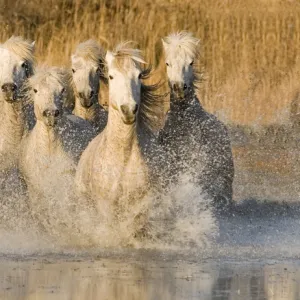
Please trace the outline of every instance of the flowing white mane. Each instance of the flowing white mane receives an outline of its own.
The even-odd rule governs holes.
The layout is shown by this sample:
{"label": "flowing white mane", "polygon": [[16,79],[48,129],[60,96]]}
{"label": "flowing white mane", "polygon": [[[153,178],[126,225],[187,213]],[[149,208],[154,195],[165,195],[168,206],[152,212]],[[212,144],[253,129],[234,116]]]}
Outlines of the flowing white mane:
{"label": "flowing white mane", "polygon": [[12,52],[20,58],[26,61],[32,65],[34,65],[35,61],[34,54],[34,43],[28,42],[30,41],[25,40],[21,37],[17,37],[13,36],[12,37],[5,42],[5,43],[0,45],[0,47],[1,47],[8,50]]}
{"label": "flowing white mane", "polygon": [[103,63],[105,58],[105,52],[103,48],[98,45],[96,41],[92,40],[88,40],[84,42],[79,44],[76,49],[74,55],[80,57],[81,57],[85,60],[90,61],[98,65]]}
{"label": "flowing white mane", "polygon": [[193,37],[192,33],[186,32],[187,31],[182,31],[180,32],[171,34],[163,39],[164,46],[166,51],[166,55],[170,54],[171,53],[182,53],[182,51],[187,55],[191,57],[196,57],[198,53],[200,39]]}
{"label": "flowing white mane", "polygon": [[146,64],[146,63],[142,55],[142,51],[138,49],[131,48],[130,45],[131,43],[132,45],[132,41],[127,41],[121,43],[117,45],[115,49],[110,53],[113,59],[113,66],[120,70],[121,71],[126,71],[127,67],[131,66],[134,62],[134,64],[139,63]]}
{"label": "flowing white mane", "polygon": [[39,85],[54,85],[58,83],[62,85],[67,85],[69,82],[67,74],[63,69],[55,67],[49,68],[44,67],[39,69],[38,70],[35,75],[34,75],[30,78],[28,83],[30,86]]}

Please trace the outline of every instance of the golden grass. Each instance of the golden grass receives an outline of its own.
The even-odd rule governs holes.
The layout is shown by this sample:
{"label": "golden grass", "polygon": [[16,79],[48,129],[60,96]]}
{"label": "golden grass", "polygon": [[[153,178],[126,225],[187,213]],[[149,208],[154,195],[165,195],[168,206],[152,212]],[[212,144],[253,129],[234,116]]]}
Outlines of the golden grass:
{"label": "golden grass", "polygon": [[[53,65],[67,65],[72,51],[78,43],[90,38],[96,39],[106,48],[112,48],[118,41],[133,40],[145,51],[146,59],[157,67],[156,79],[165,79],[164,64],[162,57],[161,38],[171,32],[184,29],[192,32],[202,40],[202,51],[201,66],[205,70],[204,79],[199,95],[204,106],[227,123],[242,124],[256,124],[288,123],[291,117],[291,104],[300,87],[300,1],[290,0],[192,0],[102,0],[2,0],[3,4],[0,4],[0,22],[1,30],[0,39],[3,41],[13,34],[20,35],[36,40],[38,60]],[[297,107],[294,100],[293,108]],[[297,108],[292,111],[297,113]]]}

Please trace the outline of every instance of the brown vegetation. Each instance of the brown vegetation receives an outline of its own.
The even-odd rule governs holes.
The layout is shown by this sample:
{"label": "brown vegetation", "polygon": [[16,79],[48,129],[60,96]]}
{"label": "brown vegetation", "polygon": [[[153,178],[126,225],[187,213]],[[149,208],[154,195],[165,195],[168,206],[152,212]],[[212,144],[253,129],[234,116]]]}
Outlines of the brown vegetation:
{"label": "brown vegetation", "polygon": [[[158,67],[156,78],[165,78],[162,57],[161,38],[171,32],[184,29],[192,32],[202,40],[202,54],[201,65],[205,71],[200,93],[201,101],[208,110],[216,114],[227,123],[244,124],[259,124],[286,123],[290,120],[291,104],[297,94],[300,84],[300,0],[192,0],[114,0],[2,0],[0,4],[0,40],[3,41],[11,35],[20,35],[36,40],[38,60],[52,65],[69,64],[69,57],[76,44],[90,38],[96,38],[105,48],[111,48],[118,42],[126,39],[137,41],[137,45],[143,49],[148,60]],[[294,102],[292,111],[297,113],[297,106]]]}

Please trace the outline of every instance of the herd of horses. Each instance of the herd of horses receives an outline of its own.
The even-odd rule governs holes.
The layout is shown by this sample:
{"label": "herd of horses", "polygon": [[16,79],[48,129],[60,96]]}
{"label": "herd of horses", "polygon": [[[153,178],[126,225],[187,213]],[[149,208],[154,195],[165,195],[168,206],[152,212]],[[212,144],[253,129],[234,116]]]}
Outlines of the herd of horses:
{"label": "herd of horses", "polygon": [[[65,68],[37,66],[34,53],[34,44],[19,37],[12,37],[0,46],[0,103],[1,107],[0,130],[0,166],[2,173],[1,183],[3,188],[8,177],[13,173],[14,180],[19,180],[25,187],[28,198],[29,207],[39,206],[47,195],[56,189],[57,182],[71,182],[78,197],[91,203],[98,214],[114,221],[122,210],[133,210],[138,206],[140,201],[155,189],[165,192],[188,175],[193,184],[201,187],[202,195],[211,200],[212,206],[217,210],[230,207],[232,200],[232,188],[234,168],[229,135],[226,126],[214,116],[204,110],[196,96],[198,78],[195,65],[199,54],[199,40],[186,31],[170,35],[162,40],[170,92],[170,108],[166,115],[164,111],[165,95],[159,95],[160,84],[149,85],[147,79],[151,78],[151,68],[146,68],[146,64],[140,50],[132,48],[130,42],[121,43],[112,51],[106,51],[93,40],[89,40],[78,45],[71,58],[71,70]],[[104,109],[99,103],[99,93],[102,87],[108,88],[108,110]],[[145,214],[137,216],[137,221],[142,223],[145,218]]]}

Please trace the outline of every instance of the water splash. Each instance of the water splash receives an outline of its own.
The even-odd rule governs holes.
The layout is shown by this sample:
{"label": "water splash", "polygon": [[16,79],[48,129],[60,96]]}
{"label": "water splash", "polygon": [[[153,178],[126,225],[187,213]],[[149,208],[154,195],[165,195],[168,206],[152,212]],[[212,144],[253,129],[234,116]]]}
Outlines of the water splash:
{"label": "water splash", "polygon": [[[127,208],[122,207],[116,220],[107,220],[105,215],[99,215],[88,199],[79,198],[75,193],[73,174],[64,174],[58,178],[49,175],[43,184],[43,194],[29,196],[21,181],[12,176],[12,181],[18,182],[19,188],[12,188],[12,183],[6,178],[6,184],[1,191],[3,195],[0,205],[0,237],[6,242],[1,245],[0,253],[41,253],[79,250],[84,251],[107,248],[119,247],[128,247],[152,249],[179,249],[195,247],[206,247],[215,239],[217,232],[217,225],[209,204],[209,200],[203,196],[200,188],[193,185],[190,176],[182,175],[178,183],[163,194],[153,191],[134,207]],[[48,170],[49,174],[57,174],[57,166],[64,167],[60,164],[52,164]],[[137,228],[136,218],[143,216],[143,227]]]}

